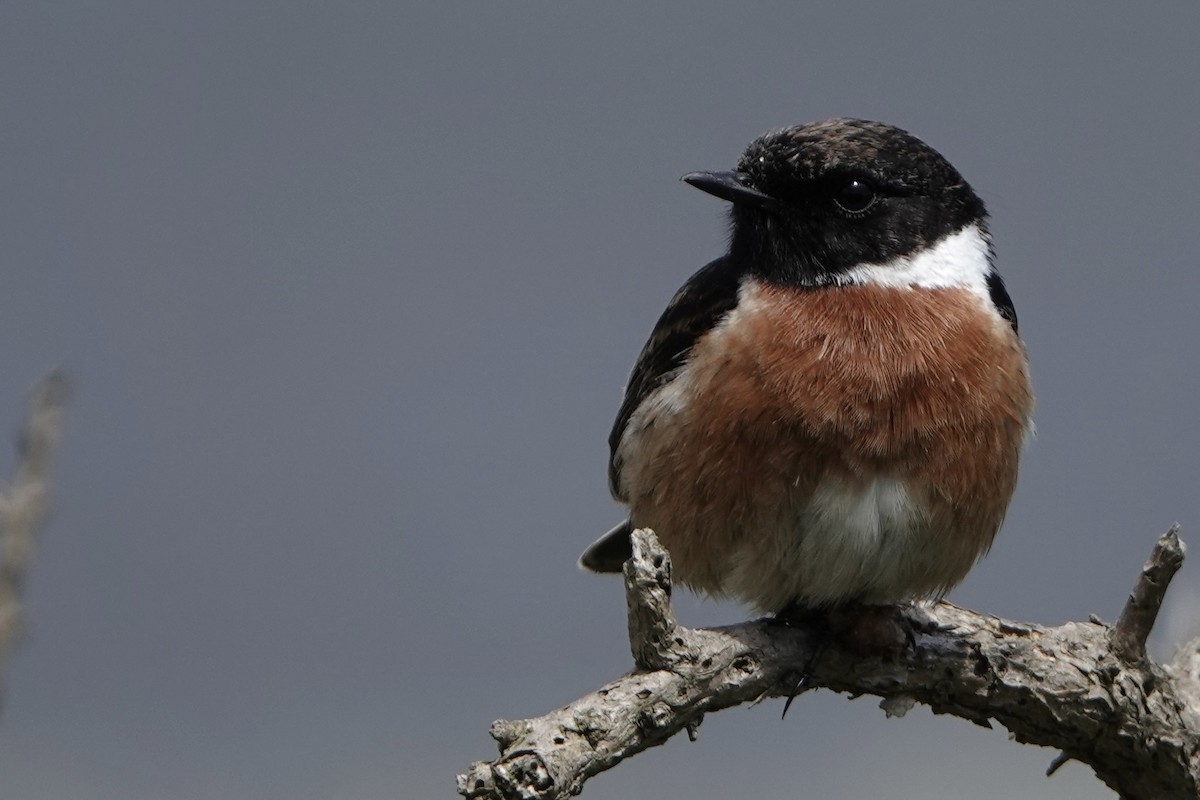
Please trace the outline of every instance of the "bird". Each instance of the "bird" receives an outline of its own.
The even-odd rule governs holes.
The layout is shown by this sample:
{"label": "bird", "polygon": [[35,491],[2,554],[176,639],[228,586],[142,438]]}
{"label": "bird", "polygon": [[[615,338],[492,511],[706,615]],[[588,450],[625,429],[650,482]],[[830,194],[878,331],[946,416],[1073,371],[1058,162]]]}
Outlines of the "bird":
{"label": "bird", "polygon": [[1017,481],[1019,456],[1032,431],[1033,391],[1014,304],[997,269],[985,204],[956,169],[932,147],[901,128],[867,119],[835,118],[767,132],[749,144],[732,171],[688,173],[681,180],[730,204],[728,251],[691,276],[669,302],[636,360],[609,438],[609,484],[614,498],[628,507],[629,517],[586,549],[579,565],[596,573],[619,572],[631,553],[631,530],[650,527],[671,555],[673,580],[702,595],[733,599],[762,612],[896,604],[945,596],[989,549],[1002,523]]}

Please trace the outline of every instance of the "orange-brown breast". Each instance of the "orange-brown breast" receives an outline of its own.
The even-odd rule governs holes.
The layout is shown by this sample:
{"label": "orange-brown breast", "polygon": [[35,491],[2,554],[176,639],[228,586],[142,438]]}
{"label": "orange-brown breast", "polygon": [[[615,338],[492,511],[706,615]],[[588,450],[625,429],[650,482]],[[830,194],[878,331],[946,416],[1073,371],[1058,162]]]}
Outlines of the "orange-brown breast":
{"label": "orange-brown breast", "polygon": [[622,481],[630,498],[632,523],[654,528],[672,554],[678,579],[699,591],[735,596],[765,610],[777,610],[792,600],[820,605],[853,599],[882,603],[941,593],[959,581],[992,541],[1015,486],[1018,456],[1029,425],[1033,402],[1023,346],[1007,323],[970,290],[850,286],[804,291],[752,283],[745,285],[737,309],[696,343],[684,372],[650,398],[630,422],[622,442]]}

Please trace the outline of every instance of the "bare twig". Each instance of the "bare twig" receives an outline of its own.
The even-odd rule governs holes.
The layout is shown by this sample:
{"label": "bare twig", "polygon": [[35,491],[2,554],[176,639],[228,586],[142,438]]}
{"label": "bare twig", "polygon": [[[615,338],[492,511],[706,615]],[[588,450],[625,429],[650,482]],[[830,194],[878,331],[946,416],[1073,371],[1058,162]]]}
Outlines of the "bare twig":
{"label": "bare twig", "polygon": [[[986,726],[991,719],[1007,727],[1018,741],[1056,747],[1067,757],[1089,764],[1107,784],[1128,800],[1194,800],[1200,793],[1200,733],[1164,671],[1147,658],[1131,663],[1115,655],[1110,628],[1102,624],[1070,622],[1055,628],[1014,622],[939,603],[904,610],[917,635],[916,647],[899,655],[864,656],[834,643],[823,653],[810,684],[856,695],[870,693],[905,707],[910,699]],[[762,620],[709,630],[676,626],[669,607],[669,560],[651,533],[634,537],[634,557],[627,569],[632,647],[640,668],[543,717],[492,725],[501,753],[497,761],[476,763],[458,779],[458,792],[466,798],[549,800],[577,794],[588,778],[684,730],[691,735],[706,713],[790,691],[816,640],[804,629]]]}
{"label": "bare twig", "polygon": [[628,625],[630,644],[635,664],[640,670],[666,669],[682,655],[678,649],[682,643],[675,638],[676,623],[670,602],[671,592],[670,559],[650,531],[636,530],[630,535],[635,544],[631,558],[626,562],[624,570],[628,611]]}
{"label": "bare twig", "polygon": [[5,667],[22,630],[23,619],[21,597],[37,535],[47,514],[50,496],[51,463],[61,434],[63,406],[66,394],[66,380],[60,372],[55,371],[44,378],[35,388],[30,401],[27,419],[18,444],[19,461],[14,481],[0,493],[0,689],[4,684]]}
{"label": "bare twig", "polygon": [[1127,662],[1136,662],[1145,657],[1146,642],[1156,620],[1171,579],[1183,563],[1186,550],[1178,535],[1179,526],[1176,522],[1157,542],[1148,561],[1144,565],[1136,583],[1113,630],[1113,649],[1121,659]]}

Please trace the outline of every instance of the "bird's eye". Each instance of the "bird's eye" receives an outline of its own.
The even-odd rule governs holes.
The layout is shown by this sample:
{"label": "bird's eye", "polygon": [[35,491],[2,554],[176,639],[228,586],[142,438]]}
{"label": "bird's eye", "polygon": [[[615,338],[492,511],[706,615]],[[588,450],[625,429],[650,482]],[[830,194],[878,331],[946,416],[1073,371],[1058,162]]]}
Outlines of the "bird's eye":
{"label": "bird's eye", "polygon": [[861,180],[853,179],[840,186],[834,193],[834,202],[843,210],[852,214],[860,213],[868,209],[875,201],[877,196],[874,188],[869,184]]}

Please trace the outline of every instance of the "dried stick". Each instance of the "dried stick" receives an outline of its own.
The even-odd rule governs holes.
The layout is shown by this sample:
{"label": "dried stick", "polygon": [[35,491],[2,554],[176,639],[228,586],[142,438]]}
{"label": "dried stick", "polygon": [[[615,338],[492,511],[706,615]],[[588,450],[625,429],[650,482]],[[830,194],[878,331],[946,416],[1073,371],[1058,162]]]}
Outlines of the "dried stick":
{"label": "dried stick", "polygon": [[1145,645],[1156,620],[1171,579],[1183,563],[1186,548],[1178,536],[1179,526],[1176,522],[1158,541],[1142,571],[1113,630],[1113,648],[1119,657],[1128,662],[1137,662],[1146,656]]}
{"label": "dried stick", "polygon": [[19,459],[15,479],[0,492],[0,690],[4,685],[4,678],[9,658],[22,633],[23,621],[21,598],[33,552],[36,535],[43,524],[48,510],[50,497],[51,462],[61,435],[63,409],[66,393],[66,381],[62,374],[56,371],[42,379],[33,392],[25,425],[18,443]]}

